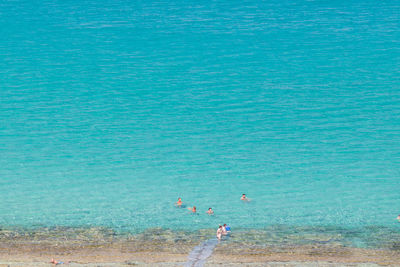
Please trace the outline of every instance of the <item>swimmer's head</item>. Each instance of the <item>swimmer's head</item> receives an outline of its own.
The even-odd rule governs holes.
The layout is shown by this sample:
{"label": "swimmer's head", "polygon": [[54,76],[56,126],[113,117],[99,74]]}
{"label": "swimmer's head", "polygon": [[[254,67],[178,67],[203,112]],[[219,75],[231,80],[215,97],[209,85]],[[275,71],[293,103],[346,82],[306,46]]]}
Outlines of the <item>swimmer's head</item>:
{"label": "swimmer's head", "polygon": [[213,209],[211,208],[210,206],[209,210]]}
{"label": "swimmer's head", "polygon": [[223,225],[226,226],[226,224]]}

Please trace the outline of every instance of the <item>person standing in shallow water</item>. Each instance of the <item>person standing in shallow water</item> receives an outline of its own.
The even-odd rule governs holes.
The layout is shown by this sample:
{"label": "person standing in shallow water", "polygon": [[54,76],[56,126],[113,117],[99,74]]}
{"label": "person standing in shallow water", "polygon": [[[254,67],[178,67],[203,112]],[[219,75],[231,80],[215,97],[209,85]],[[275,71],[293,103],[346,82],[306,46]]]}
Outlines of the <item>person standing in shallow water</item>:
{"label": "person standing in shallow water", "polygon": [[224,235],[228,235],[228,234],[230,231],[230,227],[228,226],[226,225],[228,224],[224,224],[222,228],[222,234]]}
{"label": "person standing in shallow water", "polygon": [[217,231],[216,235],[218,240],[221,240],[223,232],[223,227],[220,225]]}

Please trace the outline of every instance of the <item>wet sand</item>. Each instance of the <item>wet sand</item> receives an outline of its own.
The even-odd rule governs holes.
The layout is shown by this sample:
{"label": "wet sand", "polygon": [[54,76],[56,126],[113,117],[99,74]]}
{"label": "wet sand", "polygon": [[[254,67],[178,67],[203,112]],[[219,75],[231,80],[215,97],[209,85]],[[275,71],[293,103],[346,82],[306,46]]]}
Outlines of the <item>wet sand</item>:
{"label": "wet sand", "polygon": [[[50,262],[52,258],[70,263],[57,266],[184,266],[191,250],[200,243],[214,236],[212,229],[197,232],[196,234],[158,229],[154,229],[135,235],[118,235],[111,231],[103,228],[75,229],[66,228],[48,229],[45,228],[33,231],[9,231],[1,230],[0,235],[0,266],[53,266]],[[261,240],[244,241],[241,235],[233,235],[232,237],[219,243],[213,253],[204,266],[357,266],[400,266],[400,249],[395,246],[383,249],[373,248],[358,248],[346,246],[340,242],[318,242],[302,244],[290,243],[268,243]]]}

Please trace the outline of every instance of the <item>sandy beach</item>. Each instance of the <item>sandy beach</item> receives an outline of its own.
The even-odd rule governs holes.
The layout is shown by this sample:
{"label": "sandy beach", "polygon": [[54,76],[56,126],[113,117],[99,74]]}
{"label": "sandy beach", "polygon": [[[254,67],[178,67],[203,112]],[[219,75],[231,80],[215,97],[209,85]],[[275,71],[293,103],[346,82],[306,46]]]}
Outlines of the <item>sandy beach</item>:
{"label": "sandy beach", "polygon": [[[217,248],[215,252],[208,260],[204,266],[296,266],[400,266],[399,253],[381,251],[350,249],[344,249],[340,251],[328,252],[326,248],[295,248],[291,250],[276,252],[266,250],[264,251],[251,251],[247,254],[230,254]],[[3,250],[0,255],[0,266],[53,266],[50,261],[53,257],[58,260],[62,260],[66,263],[58,266],[151,266],[184,266],[187,258],[187,254],[182,254],[167,252],[141,251],[133,252],[129,252],[110,246],[93,248],[85,247],[74,251],[54,250],[50,251],[33,249],[15,249],[7,252]]]}

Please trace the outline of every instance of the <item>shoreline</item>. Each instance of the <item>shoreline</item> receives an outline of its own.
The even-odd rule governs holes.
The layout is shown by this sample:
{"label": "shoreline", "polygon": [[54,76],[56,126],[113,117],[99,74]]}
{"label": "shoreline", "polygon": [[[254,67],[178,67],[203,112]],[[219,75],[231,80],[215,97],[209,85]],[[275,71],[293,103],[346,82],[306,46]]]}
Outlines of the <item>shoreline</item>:
{"label": "shoreline", "polygon": [[[33,231],[17,233],[12,231],[0,230],[0,267],[7,266],[11,267],[20,266],[53,266],[49,261],[53,258],[58,261],[71,262],[62,266],[167,266],[184,266],[192,249],[205,240],[215,237],[213,229],[207,229],[194,233],[183,232],[159,229],[150,229],[140,234],[132,235],[118,235],[106,228],[99,228],[77,229],[64,228],[50,229],[45,228]],[[331,241],[332,237],[323,235],[312,238],[319,239],[314,242],[291,242],[288,236],[284,241],[275,243],[259,237],[260,232],[238,232],[218,244],[204,266],[293,266],[400,266],[400,247],[382,248],[359,248],[348,246],[336,240]]]}

